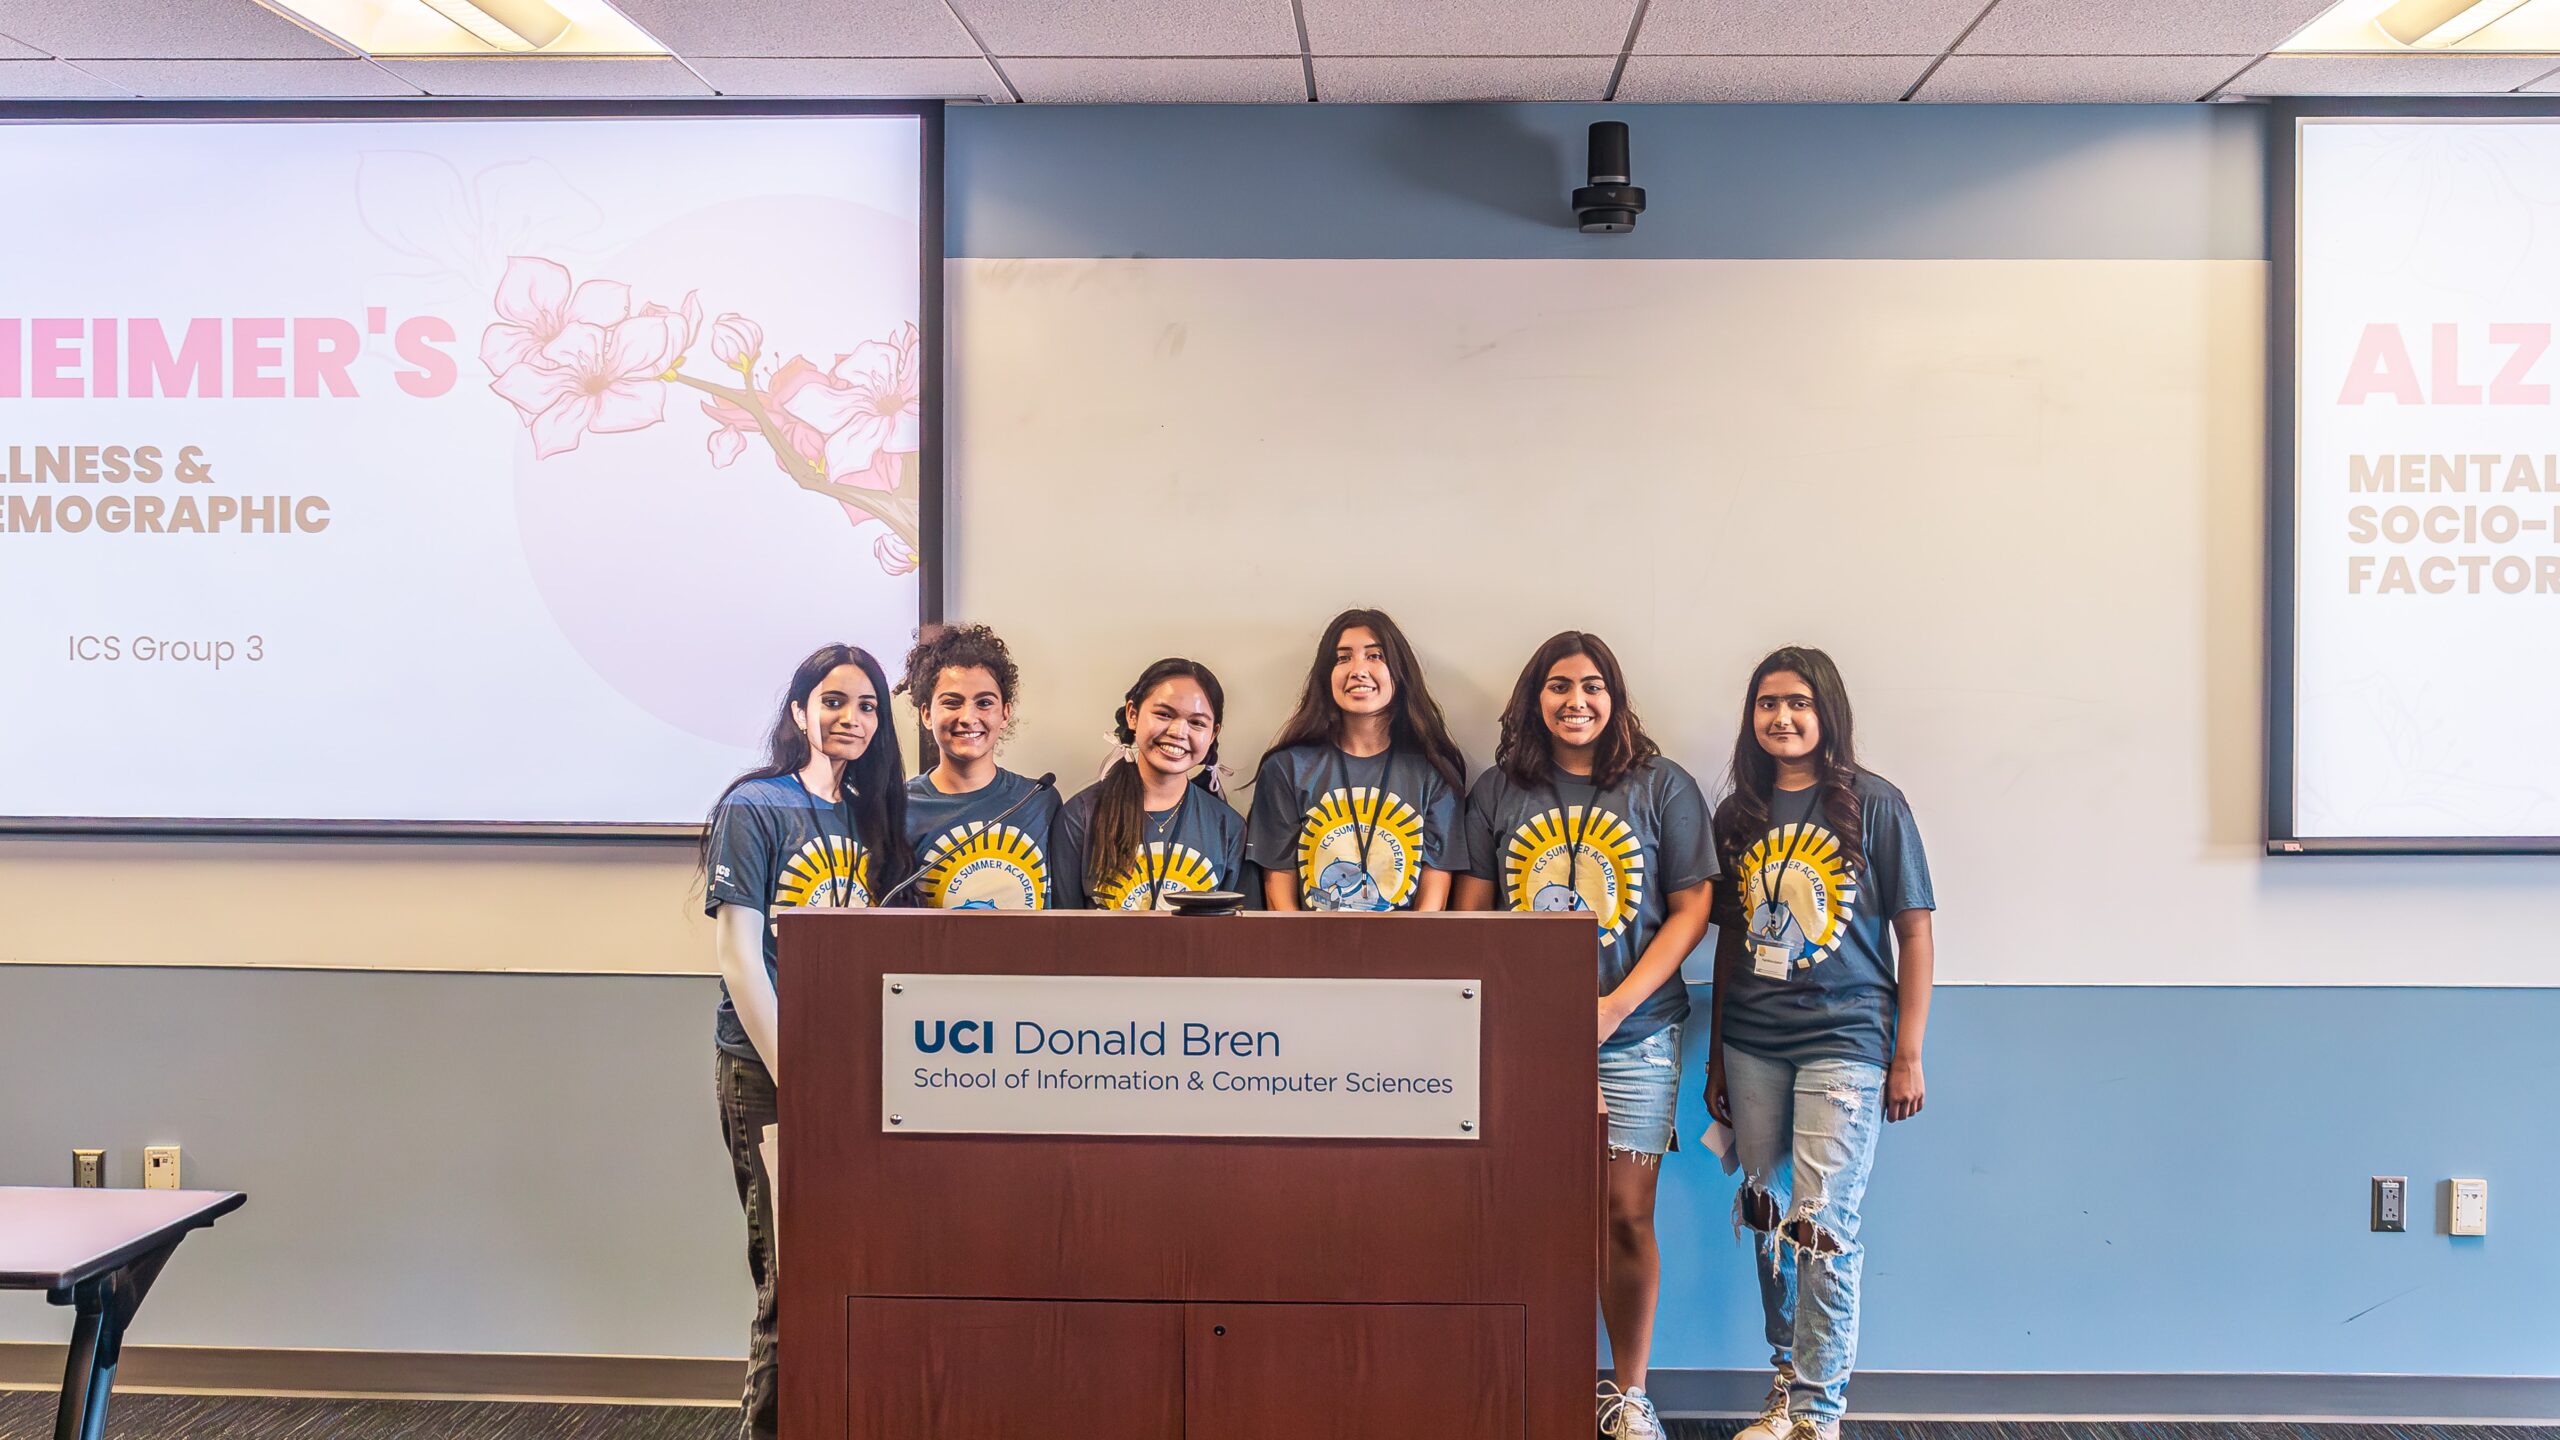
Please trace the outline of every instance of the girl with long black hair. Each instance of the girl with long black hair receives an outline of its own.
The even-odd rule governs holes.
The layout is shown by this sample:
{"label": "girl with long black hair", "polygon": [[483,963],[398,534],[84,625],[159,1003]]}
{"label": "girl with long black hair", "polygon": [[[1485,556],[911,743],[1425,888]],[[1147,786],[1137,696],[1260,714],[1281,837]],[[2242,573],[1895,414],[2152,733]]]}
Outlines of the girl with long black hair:
{"label": "girl with long black hair", "polygon": [[1776,1373],[1762,1414],[1737,1440],[1836,1440],[1853,1363],[1859,1322],[1860,1213],[1881,1125],[1918,1114],[1926,1097],[1921,1057],[1934,974],[1933,888],[1918,829],[1901,791],[1857,762],[1848,692],[1832,659],[1818,648],[1782,647],[1753,670],[1731,762],[1731,791],[1715,815],[1716,848],[1734,885],[1719,888],[1717,965],[1706,1103],[1732,1129],[1744,1177],[1736,1211],[1757,1238],[1758,1281]]}
{"label": "girl with long black hair", "polygon": [[1244,821],[1221,794],[1217,756],[1225,694],[1216,676],[1204,664],[1177,657],[1155,661],[1129,689],[1113,718],[1118,751],[1102,778],[1062,806],[1054,827],[1051,850],[1058,868],[1057,901],[1062,907],[1125,910],[1169,909],[1172,894],[1234,889],[1243,868]]}
{"label": "girl with long black hair", "polygon": [[1047,849],[1059,804],[1054,790],[1032,797],[1037,782],[999,765],[996,752],[1011,731],[1020,679],[1018,667],[1002,639],[986,625],[936,626],[922,633],[909,653],[900,690],[910,696],[925,727],[928,768],[907,783],[907,836],[925,870],[913,891],[929,909],[1041,909],[1050,907],[1053,883]]}
{"label": "girl with long black hair", "polygon": [[1265,901],[1272,910],[1438,910],[1446,907],[1452,871],[1463,866],[1452,854],[1466,783],[1465,761],[1424,681],[1421,667],[1401,629],[1382,611],[1354,608],[1334,617],[1320,638],[1297,706],[1260,761],[1247,828],[1247,858],[1262,868]]}
{"label": "girl with long black hair", "polygon": [[1458,880],[1458,908],[1588,912],[1596,921],[1600,1103],[1606,1112],[1604,1245],[1600,1306],[1610,1345],[1613,1378],[1600,1384],[1596,1417],[1601,1434],[1657,1440],[1662,1428],[1645,1386],[1661,1274],[1653,1219],[1661,1158],[1674,1147],[1681,1027],[1690,1010],[1680,965],[1705,933],[1715,866],[1703,793],[1687,771],[1663,756],[1637,717],[1618,658],[1598,636],[1568,630],[1544,641],[1521,671],[1503,716],[1495,761],[1470,792],[1465,827],[1469,873]]}
{"label": "girl with long black hair", "polygon": [[787,907],[866,907],[878,887],[893,883],[910,869],[902,759],[894,729],[880,723],[889,688],[879,662],[859,648],[833,643],[813,652],[794,669],[768,740],[766,762],[730,783],[710,813],[701,854],[707,873],[705,909],[713,918],[722,996],[715,1018],[716,1088],[722,1127],[749,1233],[748,1266],[758,1294],[739,1434],[750,1439],[775,1434],[775,1282],[772,1184],[759,1151],[763,1130],[776,1122],[775,1076],[779,1067],[774,913]]}

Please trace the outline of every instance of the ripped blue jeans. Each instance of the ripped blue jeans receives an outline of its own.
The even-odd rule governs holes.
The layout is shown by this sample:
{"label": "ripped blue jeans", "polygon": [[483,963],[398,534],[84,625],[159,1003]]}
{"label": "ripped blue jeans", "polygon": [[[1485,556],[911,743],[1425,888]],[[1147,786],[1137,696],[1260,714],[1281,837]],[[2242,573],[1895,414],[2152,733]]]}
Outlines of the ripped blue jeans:
{"label": "ripped blue jeans", "polygon": [[1777,1363],[1792,1361],[1796,1378],[1789,1397],[1789,1414],[1833,1426],[1842,1416],[1856,1352],[1862,1255],[1859,1214],[1880,1130],[1885,1071],[1869,1062],[1825,1058],[1801,1064],[1761,1057],[1729,1045],[1724,1048],[1725,1081],[1744,1184],[1736,1198],[1736,1218],[1755,1233],[1766,1335]]}

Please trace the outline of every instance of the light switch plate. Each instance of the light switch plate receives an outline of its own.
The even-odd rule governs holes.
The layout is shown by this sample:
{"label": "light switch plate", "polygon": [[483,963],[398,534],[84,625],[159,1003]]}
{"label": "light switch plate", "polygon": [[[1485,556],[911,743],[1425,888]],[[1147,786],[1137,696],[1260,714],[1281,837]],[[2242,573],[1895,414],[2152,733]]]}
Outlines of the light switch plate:
{"label": "light switch plate", "polygon": [[2487,1191],[2485,1179],[2469,1178],[2454,1178],[2449,1181],[2451,1195],[2449,1233],[2464,1236],[2485,1235],[2487,1230]]}

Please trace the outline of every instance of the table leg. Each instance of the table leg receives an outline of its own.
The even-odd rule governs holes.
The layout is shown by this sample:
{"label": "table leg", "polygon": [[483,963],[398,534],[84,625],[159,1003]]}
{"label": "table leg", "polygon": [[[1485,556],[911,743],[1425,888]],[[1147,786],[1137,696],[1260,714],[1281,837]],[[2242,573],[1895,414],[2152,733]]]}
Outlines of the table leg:
{"label": "table leg", "polygon": [[107,1323],[103,1281],[84,1282],[76,1289],[76,1315],[54,1432],[55,1440],[78,1440],[103,1432],[103,1414],[93,1427],[87,1415],[93,1403],[93,1387],[99,1371],[98,1353]]}
{"label": "table leg", "polygon": [[71,1303],[75,1308],[75,1320],[55,1430],[55,1440],[102,1440],[114,1378],[120,1359],[122,1339],[135,1311],[177,1245],[174,1239],[168,1246],[134,1260],[122,1268],[80,1283],[70,1296],[54,1295],[55,1303]]}

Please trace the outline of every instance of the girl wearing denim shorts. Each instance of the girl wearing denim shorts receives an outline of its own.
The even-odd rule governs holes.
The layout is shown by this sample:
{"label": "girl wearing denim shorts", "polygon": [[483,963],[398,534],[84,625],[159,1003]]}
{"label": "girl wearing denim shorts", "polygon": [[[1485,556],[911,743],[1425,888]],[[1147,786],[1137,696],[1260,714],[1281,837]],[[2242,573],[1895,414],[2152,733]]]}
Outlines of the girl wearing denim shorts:
{"label": "girl wearing denim shorts", "polygon": [[1599,1434],[1654,1440],[1662,1431],[1645,1383],[1661,1272],[1653,1220],[1660,1162],[1674,1140],[1681,1029],[1690,1007],[1680,965],[1705,932],[1716,865],[1704,796],[1690,774],[1661,754],[1638,720],[1615,655],[1596,635],[1564,631],[1542,644],[1520,673],[1502,719],[1495,763],[1472,786],[1462,829],[1468,864],[1454,886],[1458,909],[1589,912],[1597,926],[1599,1101],[1607,1116],[1605,1237],[1600,1304],[1615,1373],[1599,1386],[1595,1407]]}

